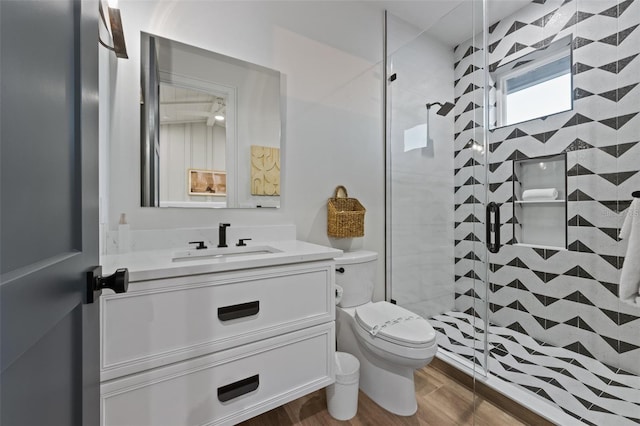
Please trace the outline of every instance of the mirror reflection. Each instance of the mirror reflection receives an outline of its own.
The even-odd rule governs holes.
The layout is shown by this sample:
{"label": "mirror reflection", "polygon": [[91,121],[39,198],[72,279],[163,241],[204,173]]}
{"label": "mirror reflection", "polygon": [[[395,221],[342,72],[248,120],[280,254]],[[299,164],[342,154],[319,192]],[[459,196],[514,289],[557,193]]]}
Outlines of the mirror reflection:
{"label": "mirror reflection", "polygon": [[280,73],[261,66],[153,35],[141,33],[141,85],[142,89],[141,116],[141,159],[142,205],[156,207],[182,207],[231,208],[280,207]]}
{"label": "mirror reflection", "polygon": [[165,83],[161,79],[159,99],[160,135],[160,207],[183,206],[184,202],[208,203],[222,207],[226,207],[226,147],[227,141],[225,125],[226,121],[226,94],[196,90]]}

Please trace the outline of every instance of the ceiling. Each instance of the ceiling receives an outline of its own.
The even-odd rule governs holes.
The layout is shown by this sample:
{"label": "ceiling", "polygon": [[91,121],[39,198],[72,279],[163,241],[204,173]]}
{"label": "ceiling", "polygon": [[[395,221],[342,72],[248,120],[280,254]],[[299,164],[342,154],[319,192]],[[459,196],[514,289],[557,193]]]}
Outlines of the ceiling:
{"label": "ceiling", "polygon": [[219,125],[224,127],[224,120],[216,120],[214,116],[219,115],[225,116],[226,110],[225,98],[213,94],[179,87],[161,83],[160,92],[160,124],[169,124],[205,123],[209,126]]}
{"label": "ceiling", "polygon": [[[448,45],[452,47],[468,39],[475,33],[479,33],[482,26],[482,3],[478,0],[419,0],[413,1],[397,0],[373,1],[372,3],[384,10],[412,25],[420,32],[424,31]],[[512,14],[533,0],[487,0],[487,7],[488,23],[490,25],[503,18]]]}

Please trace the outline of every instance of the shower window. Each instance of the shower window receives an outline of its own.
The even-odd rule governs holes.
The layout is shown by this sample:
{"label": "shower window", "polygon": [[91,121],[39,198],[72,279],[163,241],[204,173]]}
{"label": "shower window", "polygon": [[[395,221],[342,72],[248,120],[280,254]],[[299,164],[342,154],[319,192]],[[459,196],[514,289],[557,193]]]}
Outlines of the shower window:
{"label": "shower window", "polygon": [[542,50],[535,51],[496,69],[492,76],[495,82],[496,94],[495,128],[518,123],[572,109],[573,96],[572,83],[572,69],[571,38],[567,37]]}

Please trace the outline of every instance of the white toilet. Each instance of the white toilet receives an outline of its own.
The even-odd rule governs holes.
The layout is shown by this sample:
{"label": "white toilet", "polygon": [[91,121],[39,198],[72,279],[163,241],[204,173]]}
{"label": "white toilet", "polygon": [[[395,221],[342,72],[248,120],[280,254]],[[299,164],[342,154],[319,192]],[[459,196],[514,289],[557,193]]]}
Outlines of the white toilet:
{"label": "white toilet", "polygon": [[360,375],[359,388],[380,406],[395,414],[405,416],[413,415],[417,410],[414,381],[414,370],[421,368],[428,364],[436,354],[437,348],[435,331],[427,320],[399,306],[386,302],[372,302],[377,258],[377,253],[368,251],[346,252],[336,260],[336,284],[344,290],[336,310],[337,350],[353,354],[360,361]]}

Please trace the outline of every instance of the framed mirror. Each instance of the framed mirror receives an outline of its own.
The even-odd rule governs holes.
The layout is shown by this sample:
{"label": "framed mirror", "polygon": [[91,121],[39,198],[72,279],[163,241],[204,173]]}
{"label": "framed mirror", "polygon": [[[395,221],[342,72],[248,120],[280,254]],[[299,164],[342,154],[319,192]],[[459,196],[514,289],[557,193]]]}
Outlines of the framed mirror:
{"label": "framed mirror", "polygon": [[281,151],[280,73],[275,70],[161,37],[141,32],[141,206],[148,207],[220,208],[259,208],[280,206],[280,163]]}
{"label": "framed mirror", "polygon": [[572,53],[572,36],[568,35],[544,47],[529,53],[515,60],[499,66],[494,70],[490,72],[490,108],[489,115],[490,129],[498,128],[531,120],[570,110],[573,108]]}

